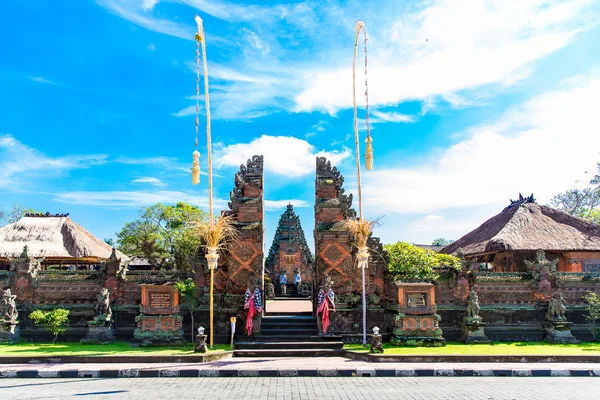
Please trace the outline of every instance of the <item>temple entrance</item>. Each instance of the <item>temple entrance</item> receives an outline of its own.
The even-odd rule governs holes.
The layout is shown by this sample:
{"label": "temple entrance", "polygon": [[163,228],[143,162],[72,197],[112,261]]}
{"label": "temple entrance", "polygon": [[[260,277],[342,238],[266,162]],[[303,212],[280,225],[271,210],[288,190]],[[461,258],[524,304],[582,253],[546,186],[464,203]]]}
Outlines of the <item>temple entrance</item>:
{"label": "temple entrance", "polygon": [[265,313],[313,313],[312,296],[314,289],[314,263],[312,254],[308,246],[299,218],[294,211],[293,206],[289,204],[279,220],[275,235],[265,263],[266,300]]}

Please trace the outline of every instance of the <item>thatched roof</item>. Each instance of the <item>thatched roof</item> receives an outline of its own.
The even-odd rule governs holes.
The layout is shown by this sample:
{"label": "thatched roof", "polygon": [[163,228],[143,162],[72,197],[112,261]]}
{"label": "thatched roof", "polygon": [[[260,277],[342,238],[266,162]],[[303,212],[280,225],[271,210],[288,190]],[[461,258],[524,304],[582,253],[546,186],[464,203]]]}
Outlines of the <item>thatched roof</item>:
{"label": "thatched roof", "polygon": [[528,202],[521,204],[515,204],[506,208],[500,213],[485,222],[479,227],[441,250],[441,252],[452,254],[461,248],[465,256],[508,251],[536,251],[540,249],[547,251],[600,251],[600,226],[571,216],[561,211],[532,202]]}
{"label": "thatched roof", "polygon": [[[17,257],[22,254],[24,246],[27,246],[27,255],[34,257],[42,257],[58,259],[76,259],[94,262],[107,259],[111,256],[112,247],[96,237],[79,225],[71,220],[67,215],[33,216],[28,215],[13,223],[0,228],[0,258]],[[130,259],[117,250],[116,255],[122,262]]]}

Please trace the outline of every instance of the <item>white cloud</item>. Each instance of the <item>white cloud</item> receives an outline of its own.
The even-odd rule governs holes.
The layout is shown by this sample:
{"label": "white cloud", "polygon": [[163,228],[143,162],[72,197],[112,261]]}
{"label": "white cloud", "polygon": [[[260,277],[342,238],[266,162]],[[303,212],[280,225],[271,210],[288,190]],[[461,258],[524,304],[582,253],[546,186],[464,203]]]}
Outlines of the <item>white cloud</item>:
{"label": "white cloud", "polygon": [[153,186],[162,187],[166,186],[166,183],[165,183],[159,179],[154,177],[141,177],[133,180],[132,183],[141,183],[153,185]]}
{"label": "white cloud", "polygon": [[389,213],[433,213],[441,215],[451,209],[459,209],[492,204],[506,204],[519,193],[528,194],[533,192],[537,200],[544,203],[555,194],[564,191],[578,181],[589,180],[584,171],[593,171],[600,156],[600,135],[596,132],[597,122],[596,104],[600,104],[600,78],[571,81],[562,89],[541,94],[507,112],[494,123],[473,127],[465,132],[468,138],[446,149],[434,152],[430,158],[417,167],[400,167],[372,171],[364,175],[363,204],[374,211]]}
{"label": "white cloud", "polygon": [[33,177],[56,177],[67,171],[75,169],[84,169],[94,165],[99,165],[107,162],[107,155],[71,155],[56,157],[50,157],[24,144],[9,134],[0,134],[0,187],[7,189],[14,189],[18,187],[22,188],[30,184]]}
{"label": "white cloud", "polygon": [[[188,40],[194,40],[194,35],[195,29],[192,24],[188,25],[171,21],[167,19],[154,17],[149,12],[157,1],[151,0],[96,0],[99,5],[120,17],[149,30]],[[139,12],[140,7],[144,11],[141,13]],[[151,4],[152,7],[145,8]]]}
{"label": "white cloud", "polygon": [[372,111],[371,114],[376,118],[375,120],[371,119],[369,123],[388,122],[398,122],[411,123],[416,121],[415,116],[411,115],[404,114],[392,112]]}
{"label": "white cloud", "polygon": [[50,80],[46,79],[42,77],[29,77],[31,80],[36,82],[41,83],[53,85],[56,85],[56,83]]}
{"label": "white cloud", "polygon": [[[67,204],[117,208],[131,207],[136,208],[155,204],[159,202],[163,203],[172,204],[179,202],[186,202],[201,207],[208,207],[208,198],[204,195],[200,196],[193,194],[177,191],[169,191],[163,190],[161,191],[79,191],[59,193],[54,196],[54,200]],[[227,204],[224,200],[216,199],[214,202],[216,208],[220,207],[225,208]]]}
{"label": "white cloud", "polygon": [[245,40],[249,43],[251,50],[259,51],[263,55],[267,55],[270,51],[270,47],[267,43],[263,42],[259,36],[254,32],[246,28],[242,28],[241,31]]}
{"label": "white cloud", "polygon": [[153,9],[155,5],[160,1],[158,0],[141,0],[141,4],[140,7],[145,11],[147,11]]}
{"label": "white cloud", "polygon": [[266,211],[276,211],[285,209],[288,204],[292,204],[296,208],[301,208],[310,207],[309,203],[303,200],[295,199],[291,199],[287,200],[265,200],[264,205]]}
{"label": "white cloud", "polygon": [[[526,1],[479,2],[451,0],[437,0],[416,11],[398,7],[392,18],[365,18],[367,26],[373,26],[370,43],[369,96],[371,104],[392,105],[407,100],[443,96],[449,102],[457,92],[479,88],[489,85],[509,85],[531,73],[533,62],[569,44],[576,34],[587,27],[583,19],[587,8],[593,4],[592,0],[560,2],[550,0]],[[331,113],[352,106],[351,67],[326,69],[321,66],[306,72],[306,88],[296,96],[297,110],[302,111],[322,110]],[[359,79],[358,94],[363,92],[362,78]],[[377,20],[377,25],[369,23]]]}
{"label": "white cloud", "polygon": [[350,155],[348,148],[341,151],[318,151],[308,141],[288,136],[275,136],[263,135],[248,143],[239,143],[226,146],[216,150],[214,159],[217,167],[230,166],[238,167],[241,163],[255,155],[264,155],[265,170],[275,174],[293,177],[298,177],[314,173],[315,163],[315,158],[323,156],[328,158],[334,165],[339,163]]}

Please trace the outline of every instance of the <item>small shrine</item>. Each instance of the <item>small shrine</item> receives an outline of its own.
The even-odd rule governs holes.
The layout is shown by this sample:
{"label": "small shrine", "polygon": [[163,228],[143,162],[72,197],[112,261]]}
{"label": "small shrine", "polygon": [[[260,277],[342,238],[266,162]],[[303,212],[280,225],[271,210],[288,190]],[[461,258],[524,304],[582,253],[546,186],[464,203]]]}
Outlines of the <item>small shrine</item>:
{"label": "small shrine", "polygon": [[141,284],[141,301],[140,310],[141,314],[136,317],[137,327],[134,332],[134,341],[139,344],[144,345],[164,345],[183,344],[182,318],[179,314],[179,294],[171,282],[162,284]]}
{"label": "small shrine", "polygon": [[313,261],[313,257],[307,243],[299,218],[294,211],[292,204],[288,204],[285,212],[281,215],[265,265],[269,273],[269,277],[272,282],[276,283],[276,293],[280,295],[290,295],[294,294],[308,296],[310,295],[310,286],[306,282],[312,282],[313,278],[313,272],[312,267]]}
{"label": "small shrine", "polygon": [[398,289],[398,313],[395,318],[395,324],[394,335],[390,342],[395,345],[423,345],[444,346],[446,342],[442,335],[442,331],[439,326],[440,317],[436,312],[437,310],[435,300],[435,289],[433,284],[425,282],[395,282]]}

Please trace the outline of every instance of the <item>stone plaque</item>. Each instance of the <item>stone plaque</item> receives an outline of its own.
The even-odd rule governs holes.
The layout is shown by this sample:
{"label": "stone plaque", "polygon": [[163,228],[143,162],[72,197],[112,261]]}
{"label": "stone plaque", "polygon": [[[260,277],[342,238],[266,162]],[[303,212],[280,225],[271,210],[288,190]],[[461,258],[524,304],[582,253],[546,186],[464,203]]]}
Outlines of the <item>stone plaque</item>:
{"label": "stone plaque", "polygon": [[408,296],[407,303],[407,307],[410,308],[419,308],[426,307],[426,294],[424,293],[409,293]]}
{"label": "stone plaque", "polygon": [[141,284],[142,291],[140,311],[144,314],[159,315],[164,315],[177,314],[179,311],[179,298],[177,290],[170,284],[157,285],[149,284]]}
{"label": "stone plaque", "polygon": [[157,309],[171,309],[172,297],[171,293],[149,293],[150,301],[150,308]]}

